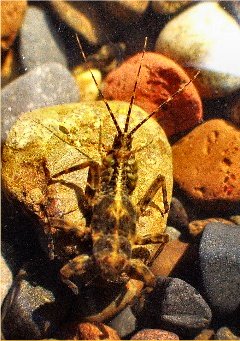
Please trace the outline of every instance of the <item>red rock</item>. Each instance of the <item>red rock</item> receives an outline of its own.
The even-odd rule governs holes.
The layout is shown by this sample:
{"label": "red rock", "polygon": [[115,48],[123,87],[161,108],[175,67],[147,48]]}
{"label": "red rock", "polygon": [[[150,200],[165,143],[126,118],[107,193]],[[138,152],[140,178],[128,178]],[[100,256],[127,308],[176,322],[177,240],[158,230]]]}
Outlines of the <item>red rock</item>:
{"label": "red rock", "polygon": [[[135,103],[149,113],[153,111],[183,85],[189,81],[189,77],[180,66],[170,59],[158,53],[146,52],[144,56],[136,93]],[[190,84],[158,113],[156,117],[168,136],[191,128],[200,122],[202,117],[202,103],[197,91],[192,82]],[[118,68],[109,73],[105,80],[103,92],[106,99],[116,99],[129,102],[132,94],[142,53],[139,53],[127,60]]]}
{"label": "red rock", "polygon": [[239,165],[240,155],[240,132],[238,127],[224,120],[217,119],[213,119],[197,127],[173,146],[173,156],[174,178],[179,187],[194,201],[202,205],[206,208],[220,210],[231,210],[234,206],[238,207],[240,200],[240,169]]}
{"label": "red rock", "polygon": [[179,336],[174,333],[159,329],[144,329],[134,334],[136,335],[132,336],[131,340],[179,340]]}

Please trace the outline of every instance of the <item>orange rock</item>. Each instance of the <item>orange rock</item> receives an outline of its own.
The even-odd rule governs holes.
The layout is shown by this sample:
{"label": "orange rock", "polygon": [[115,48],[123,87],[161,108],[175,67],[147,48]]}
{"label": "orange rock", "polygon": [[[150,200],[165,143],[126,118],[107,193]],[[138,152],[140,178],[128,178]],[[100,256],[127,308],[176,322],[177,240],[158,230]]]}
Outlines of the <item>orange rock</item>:
{"label": "orange rock", "polygon": [[173,147],[173,156],[174,178],[179,187],[184,190],[191,199],[196,200],[207,208],[214,208],[224,210],[231,209],[233,205],[239,205],[240,199],[240,169],[239,165],[240,155],[240,132],[238,127],[224,120],[218,119],[213,119],[199,126],[179,141]]}
{"label": "orange rock", "polygon": [[[189,81],[189,77],[180,66],[170,59],[158,53],[146,52],[143,61],[137,88],[136,92],[135,103],[149,113],[153,111],[183,85]],[[191,128],[201,121],[202,115],[202,103],[197,91],[192,82],[179,94],[158,113],[156,117],[168,136]],[[106,99],[116,99],[129,102],[132,94],[141,57],[141,52],[127,60],[118,68],[109,73],[105,80],[103,92]]]}
{"label": "orange rock", "polygon": [[134,334],[136,335],[132,336],[131,340],[172,340],[179,340],[179,338],[176,334],[165,330],[159,329],[144,329]]}
{"label": "orange rock", "polygon": [[22,23],[27,6],[27,1],[21,0],[23,1],[2,1],[1,4],[1,46],[3,50],[5,50],[9,48],[12,44]]}
{"label": "orange rock", "polygon": [[211,222],[221,222],[225,224],[233,225],[233,222],[230,221],[222,218],[207,218],[209,219],[191,221],[189,224],[188,229],[190,234],[195,237],[201,235],[206,225]]}
{"label": "orange rock", "polygon": [[120,338],[115,330],[106,325],[102,323],[93,322],[91,323],[87,322],[83,322],[83,323],[65,325],[62,331],[60,336],[70,340],[110,340],[108,339],[115,340],[120,340]]}

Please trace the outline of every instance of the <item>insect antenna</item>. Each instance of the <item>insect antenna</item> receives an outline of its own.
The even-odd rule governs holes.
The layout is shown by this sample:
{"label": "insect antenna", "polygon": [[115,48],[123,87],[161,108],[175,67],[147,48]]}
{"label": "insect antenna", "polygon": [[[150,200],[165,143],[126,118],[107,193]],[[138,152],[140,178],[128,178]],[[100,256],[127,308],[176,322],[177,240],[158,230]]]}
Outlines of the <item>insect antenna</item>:
{"label": "insect antenna", "polygon": [[155,114],[158,113],[161,108],[166,104],[172,101],[175,96],[176,96],[183,91],[184,91],[185,88],[196,79],[200,72],[199,70],[194,76],[192,79],[191,79],[181,87],[175,92],[171,95],[162,103],[151,113],[144,119],[138,124],[137,125],[136,127],[132,129],[128,135],[129,136],[133,135],[139,128]]}
{"label": "insect antenna", "polygon": [[147,42],[148,37],[145,37],[143,50],[140,62],[136,79],[134,86],[133,93],[131,97],[131,98],[127,115],[124,129],[124,133],[127,133],[128,130],[130,117],[132,109],[132,106],[134,102],[135,98],[137,85],[141,69],[142,65],[142,63],[144,56],[146,50]]}
{"label": "insect antenna", "polygon": [[107,101],[104,97],[102,92],[97,82],[95,77],[87,63],[87,59],[82,47],[82,46],[79,39],[78,35],[76,33],[76,37],[81,53],[83,58],[86,64],[88,71],[90,72],[94,82],[102,99],[104,102],[111,117],[114,124],[119,135],[122,135],[122,132],[114,115]]}

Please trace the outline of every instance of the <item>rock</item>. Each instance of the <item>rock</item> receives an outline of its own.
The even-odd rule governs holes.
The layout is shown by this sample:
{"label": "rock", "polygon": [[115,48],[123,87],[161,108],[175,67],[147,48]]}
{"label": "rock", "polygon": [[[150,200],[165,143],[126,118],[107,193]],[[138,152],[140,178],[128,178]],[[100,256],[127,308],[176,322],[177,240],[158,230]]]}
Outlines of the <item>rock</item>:
{"label": "rock", "polygon": [[27,6],[27,2],[26,0],[22,0],[20,1],[3,1],[1,4],[1,47],[3,50],[7,50],[13,43],[22,24]]}
{"label": "rock", "polygon": [[[28,211],[35,215],[41,224],[40,234],[43,248],[47,251],[48,245],[44,231],[49,223],[49,219],[57,218],[58,224],[53,219],[51,232],[54,236],[55,256],[64,263],[82,251],[83,246],[77,234],[67,234],[68,230],[60,232],[58,226],[77,226],[79,234],[86,232],[86,219],[90,219],[82,205],[83,195],[86,185],[88,171],[87,167],[63,176],[62,181],[48,185],[48,171],[52,175],[90,159],[101,163],[101,157],[99,153],[99,143],[100,125],[102,126],[101,133],[102,144],[108,148],[112,145],[116,129],[103,102],[98,102],[72,104],[40,109],[22,115],[13,127],[9,133],[3,153],[3,164],[2,172],[4,189],[10,198],[15,199]],[[171,202],[172,175],[171,148],[163,131],[156,121],[151,119],[134,134],[133,145],[133,150],[137,149],[136,158],[138,165],[138,183],[131,197],[132,202],[136,205],[159,174],[165,174],[167,189],[168,201]],[[85,305],[91,305],[80,312],[87,314],[83,317],[96,321],[114,316],[121,310],[141,291],[143,284],[140,280],[140,284],[129,283],[129,289],[118,305],[111,301],[108,306],[105,299],[101,306],[101,310],[94,311],[95,305],[84,296]],[[138,236],[164,232],[166,227],[167,213],[163,218],[158,208],[149,206],[147,214],[140,216],[137,225],[137,232]],[[129,105],[121,102],[108,102],[122,129],[125,123]],[[148,115],[141,109],[134,105],[130,122],[131,129]],[[163,209],[162,191],[158,191],[154,198],[154,202]],[[146,245],[152,255],[159,247],[159,245]],[[95,281],[91,274],[90,280]],[[101,290],[99,295],[103,296]]]}
{"label": "rock", "polygon": [[234,224],[239,225],[240,225],[240,215],[234,215],[236,216],[232,216],[229,218],[231,222],[232,221]]}
{"label": "rock", "polygon": [[237,180],[240,176],[239,160],[240,152],[240,133],[238,128],[232,124],[224,120],[216,119],[212,119],[197,127],[192,131],[172,146],[173,154],[174,178],[177,184],[187,195],[195,205],[202,205],[205,210],[211,210],[211,212],[221,213],[224,211],[238,211],[240,200],[240,185]]}
{"label": "rock", "polygon": [[122,0],[116,0],[114,3],[109,1],[102,1],[102,3],[107,12],[112,16],[113,16],[123,23],[126,24],[133,23],[135,22],[143,15],[147,8],[149,4],[149,0],[142,1],[138,1],[132,0],[134,1]]}
{"label": "rock", "polygon": [[240,51],[238,47],[240,44],[240,27],[232,17],[216,2],[202,2],[184,11],[168,23],[161,32],[157,40],[155,49],[168,57],[173,59],[181,65],[192,75],[195,70],[200,70],[201,72],[195,83],[202,96],[209,98],[225,96],[235,91],[240,88],[240,65],[238,61],[240,58]]}
{"label": "rock", "polygon": [[1,273],[0,290],[1,306],[2,304],[4,299],[10,288],[12,284],[13,279],[12,276],[12,272],[9,267],[6,261],[2,255],[1,256],[0,261]]}
{"label": "rock", "polygon": [[55,279],[56,274],[53,270],[51,266],[39,258],[36,262],[32,260],[31,265],[27,265],[27,269],[22,269],[18,274],[14,281],[13,287],[7,296],[3,308],[3,316],[2,329],[6,339],[40,339],[49,337],[60,325],[67,315],[68,310],[71,304],[71,298],[64,289]]}
{"label": "rock", "polygon": [[[73,69],[72,73],[74,77],[79,88],[79,92],[81,93],[81,100],[85,101],[92,100],[97,100],[98,96],[99,96],[99,92],[95,83],[89,70],[84,70],[83,66],[78,66]],[[100,70],[96,69],[91,69],[92,72],[96,80],[99,87],[101,86],[102,77],[101,74]]]}
{"label": "rock", "polygon": [[108,326],[102,323],[95,322],[89,323],[91,322],[81,322],[83,323],[78,323],[67,325],[66,325],[60,333],[60,339],[71,340],[120,340],[120,339],[116,331]]}
{"label": "rock", "polygon": [[212,315],[209,307],[203,298],[196,290],[196,289],[182,280],[177,278],[164,278],[158,277],[157,285],[146,301],[144,309],[141,315],[144,316],[145,323],[156,326],[160,326],[166,330],[170,330],[174,332],[181,331],[181,335],[186,335],[191,332],[207,328],[210,323]]}
{"label": "rock", "polygon": [[202,233],[207,224],[213,222],[219,222],[232,225],[232,222],[228,220],[221,218],[207,218],[209,219],[191,221],[189,224],[188,229],[189,229],[189,233],[194,237],[200,236]]}
{"label": "rock", "polygon": [[130,306],[128,306],[109,322],[110,326],[117,331],[118,335],[122,338],[126,339],[127,336],[135,331],[137,323],[136,317],[134,315],[132,311]]}
{"label": "rock", "polygon": [[56,63],[48,63],[38,67],[22,76],[17,79],[5,87],[2,91],[2,141],[5,140],[7,133],[19,115],[20,113],[30,111],[42,107],[54,105],[71,102],[75,102],[79,101],[79,90],[68,70],[61,65]]}
{"label": "rock", "polygon": [[212,340],[214,336],[214,334],[215,334],[213,329],[204,329],[196,336],[195,336],[194,340]]}
{"label": "rock", "polygon": [[48,12],[42,8],[35,6],[29,6],[27,10],[24,22],[21,30],[20,39],[20,57],[25,71],[29,71],[45,63],[54,62],[59,63],[66,67],[67,67],[67,60],[65,55],[64,46],[59,33],[51,22],[51,18]]}
{"label": "rock", "polygon": [[185,228],[188,226],[189,222],[188,216],[186,211],[183,205],[180,200],[179,200],[175,197],[173,197],[171,202],[169,214],[168,219],[168,224],[181,228]]}
{"label": "rock", "polygon": [[214,340],[240,340],[240,335],[235,335],[231,329],[227,327],[222,327],[218,329],[215,335]]}
{"label": "rock", "polygon": [[151,2],[152,7],[155,12],[159,14],[169,15],[174,14],[185,8],[186,6],[190,5],[192,1],[168,1],[156,0]]}
{"label": "rock", "polygon": [[240,242],[240,231],[239,226],[233,225],[234,226],[228,225],[219,222],[217,223],[209,223],[205,228],[201,240],[199,256],[204,288],[210,306],[218,315],[223,316],[233,314],[239,309],[240,299],[239,295],[240,285],[240,250],[239,246]]}
{"label": "rock", "polygon": [[171,332],[160,329],[144,329],[142,330],[141,330],[131,337],[131,340],[179,340],[179,336]]}
{"label": "rock", "polygon": [[57,1],[51,0],[51,5],[54,10],[61,19],[76,32],[82,36],[90,44],[94,45],[98,45],[103,44],[113,39],[114,31],[111,27],[111,21],[109,15],[107,21],[104,17],[103,9],[100,4],[92,2],[84,1],[73,2],[69,1]]}
{"label": "rock", "polygon": [[228,11],[236,20],[240,25],[240,5],[238,1],[224,1],[222,2],[221,3],[222,7]]}
{"label": "rock", "polygon": [[169,236],[169,240],[171,241],[172,240],[178,240],[181,236],[181,232],[177,229],[171,226],[167,226],[166,228],[166,232]]}
{"label": "rock", "polygon": [[[176,63],[160,54],[150,52],[146,52],[143,59],[140,75],[136,91],[135,103],[141,107],[149,113],[155,110],[176,91],[185,83],[189,82],[189,79],[185,72]],[[192,83],[191,83],[178,95],[159,112],[157,116],[158,121],[168,136],[189,129],[201,121],[202,115],[202,106],[200,98],[197,91]],[[108,99],[115,99],[129,101],[132,95],[142,54],[140,53],[125,61],[121,66],[109,73],[104,82],[103,94]]]}
{"label": "rock", "polygon": [[196,266],[197,258],[197,251],[194,245],[178,240],[170,240],[164,247],[162,251],[158,257],[157,257],[152,266],[151,269],[154,274],[160,276],[177,276],[189,273],[194,273],[194,267]]}

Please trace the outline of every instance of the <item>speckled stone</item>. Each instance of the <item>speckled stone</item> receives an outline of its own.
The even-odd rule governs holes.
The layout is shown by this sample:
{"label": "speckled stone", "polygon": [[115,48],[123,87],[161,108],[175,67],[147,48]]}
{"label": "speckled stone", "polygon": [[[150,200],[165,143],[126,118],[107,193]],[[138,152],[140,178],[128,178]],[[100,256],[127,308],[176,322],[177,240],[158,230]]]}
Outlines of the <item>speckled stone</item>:
{"label": "speckled stone", "polygon": [[179,340],[179,338],[176,334],[165,330],[159,329],[144,329],[142,330],[141,330],[131,337],[131,340]]}
{"label": "speckled stone", "polygon": [[192,201],[203,205],[205,209],[213,209],[217,211],[231,211],[238,208],[240,201],[240,184],[238,180],[240,176],[239,157],[240,159],[240,132],[238,127],[225,120],[216,119],[212,119],[197,127],[188,134],[173,145],[174,179],[179,186],[189,197]]}
{"label": "speckled stone", "polygon": [[7,50],[13,43],[20,28],[22,24],[27,6],[27,2],[26,0],[23,0],[19,1],[2,1],[1,4],[1,47],[3,50]]}
{"label": "speckled stone", "polygon": [[12,125],[20,114],[37,108],[54,105],[71,102],[75,102],[79,101],[79,90],[73,78],[68,70],[62,65],[55,63],[47,63],[38,67],[13,81],[2,90],[1,98],[2,110],[2,141],[5,140],[7,132],[9,131]]}
{"label": "speckled stone", "polygon": [[46,264],[44,260],[40,259],[33,261],[19,272],[15,279],[11,290],[7,296],[3,308],[3,316],[2,329],[6,339],[37,339],[48,338],[60,325],[67,316],[68,311],[72,303],[71,298],[60,283],[56,281],[56,274],[50,264]]}
{"label": "speckled stone", "polygon": [[196,81],[196,85],[202,96],[209,98],[225,96],[235,91],[240,88],[240,65],[238,61],[240,60],[240,28],[236,21],[216,2],[202,2],[189,8],[167,23],[163,30],[161,31],[156,43],[156,51],[160,52],[176,61],[193,75],[193,69],[202,71]]}
{"label": "speckled stone", "polygon": [[103,13],[103,9],[101,6],[100,2],[95,1],[57,1],[51,0],[51,5],[54,10],[61,19],[76,32],[79,34],[92,45],[99,45],[107,42],[113,38],[115,32],[113,28],[113,23],[111,26],[111,21],[110,16],[106,17],[107,13]]}
{"label": "speckled stone", "polygon": [[130,334],[134,332],[137,326],[137,320],[135,316],[132,311],[131,307],[129,305],[109,322],[109,325],[117,331],[119,336],[123,339],[127,339],[125,338]]}
{"label": "speckled stone", "polygon": [[240,340],[240,333],[235,331],[234,333],[230,328],[224,326],[218,329],[215,335],[214,340]]}
{"label": "speckled stone", "polygon": [[220,223],[209,223],[205,228],[201,240],[199,256],[202,273],[203,283],[209,304],[220,316],[225,316],[236,312],[240,305],[240,298],[239,294],[240,290],[240,239],[240,230],[238,225],[228,225],[218,222]]}
{"label": "speckled stone", "polygon": [[65,50],[63,42],[61,40],[61,36],[52,23],[51,18],[49,14],[45,9],[35,6],[30,5],[27,10],[20,34],[20,57],[24,70],[25,71],[29,71],[45,63],[54,62],[59,63],[67,67],[67,59],[65,55]]}
{"label": "speckled stone", "polygon": [[[140,75],[136,91],[135,103],[141,107],[149,113],[151,113],[155,110],[176,91],[190,80],[182,68],[172,60],[159,53],[146,52],[143,59]],[[202,105],[201,100],[196,89],[192,82],[189,85],[161,110],[159,110],[155,117],[166,133],[169,136],[193,127],[201,121],[202,117]],[[116,69],[109,73],[104,81],[103,93],[106,98],[118,100],[129,101],[132,95],[142,54],[138,53],[125,61]]]}

